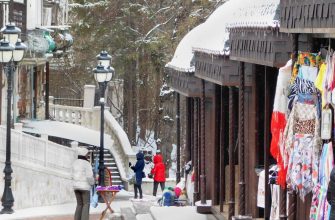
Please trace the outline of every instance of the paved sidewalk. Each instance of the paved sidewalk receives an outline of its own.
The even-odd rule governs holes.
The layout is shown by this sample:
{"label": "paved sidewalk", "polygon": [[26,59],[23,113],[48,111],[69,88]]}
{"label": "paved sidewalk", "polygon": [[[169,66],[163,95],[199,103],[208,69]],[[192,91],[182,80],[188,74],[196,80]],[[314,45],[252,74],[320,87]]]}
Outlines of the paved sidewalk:
{"label": "paved sidewalk", "polygon": [[[73,216],[76,208],[76,203],[67,203],[67,204],[48,206],[29,208],[25,209],[17,210],[12,214],[6,214],[0,215],[0,220],[59,220],[65,220],[69,219],[73,220]],[[115,199],[111,205],[112,209],[116,212],[120,212],[120,207],[131,207],[132,203],[129,199],[133,197],[133,193],[129,192],[123,190],[118,193]],[[98,207],[94,208],[90,207],[90,216],[93,216],[90,219],[94,220],[97,215],[99,217],[102,212],[107,206],[103,203],[99,203]]]}

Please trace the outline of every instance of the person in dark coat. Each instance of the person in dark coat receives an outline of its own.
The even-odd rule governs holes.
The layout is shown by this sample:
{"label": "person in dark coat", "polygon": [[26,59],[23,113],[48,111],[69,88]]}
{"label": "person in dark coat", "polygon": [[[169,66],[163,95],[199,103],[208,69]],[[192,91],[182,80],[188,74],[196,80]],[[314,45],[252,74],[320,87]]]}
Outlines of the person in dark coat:
{"label": "person in dark coat", "polygon": [[138,192],[136,191],[139,191],[140,197],[141,200],[143,198],[141,185],[142,183],[142,178],[144,177],[144,173],[143,170],[145,165],[144,158],[144,154],[140,152],[136,154],[137,161],[135,165],[130,168],[135,172],[135,176],[134,191],[135,195],[134,198],[137,199]]}
{"label": "person in dark coat", "polygon": [[330,175],[330,179],[327,192],[327,198],[328,202],[331,206],[330,218],[328,219],[333,220],[335,220],[335,168],[333,168]]}
{"label": "person in dark coat", "polygon": [[153,159],[154,165],[153,170],[152,168],[151,173],[153,176],[154,181],[153,190],[153,196],[156,196],[158,185],[162,186],[161,187],[162,192],[163,191],[165,187],[165,180],[166,182],[165,173],[165,166],[163,162],[163,158],[162,155],[158,154],[156,154]]}

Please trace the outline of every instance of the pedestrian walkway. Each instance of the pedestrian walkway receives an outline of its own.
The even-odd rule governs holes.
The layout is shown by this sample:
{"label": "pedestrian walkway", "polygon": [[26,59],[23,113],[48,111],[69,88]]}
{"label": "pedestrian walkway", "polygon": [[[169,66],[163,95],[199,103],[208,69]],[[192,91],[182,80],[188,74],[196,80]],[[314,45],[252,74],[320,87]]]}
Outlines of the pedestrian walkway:
{"label": "pedestrian walkway", "polygon": [[[211,215],[202,215],[197,213],[195,207],[187,206],[189,207],[162,207],[158,206],[157,199],[159,198],[148,195],[144,195],[144,199],[133,199],[133,193],[122,190],[117,195],[111,206],[117,215],[113,215],[108,212],[104,220],[162,220],[168,219],[179,220],[184,220],[188,219],[197,220],[212,220],[215,218]],[[15,213],[8,215],[9,214],[0,215],[0,220],[73,220],[73,217],[77,203],[69,203],[60,205],[30,208],[19,210],[15,210]],[[103,203],[99,203],[98,208],[90,208],[90,220],[96,220],[100,219],[100,215],[107,206]]]}

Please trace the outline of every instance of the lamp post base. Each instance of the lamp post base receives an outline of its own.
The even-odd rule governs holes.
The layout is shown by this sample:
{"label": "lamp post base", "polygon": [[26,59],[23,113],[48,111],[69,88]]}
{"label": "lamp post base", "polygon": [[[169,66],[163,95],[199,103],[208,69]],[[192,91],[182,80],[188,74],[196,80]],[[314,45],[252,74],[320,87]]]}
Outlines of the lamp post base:
{"label": "lamp post base", "polygon": [[10,214],[14,213],[14,210],[11,208],[3,208],[0,212],[0,214]]}

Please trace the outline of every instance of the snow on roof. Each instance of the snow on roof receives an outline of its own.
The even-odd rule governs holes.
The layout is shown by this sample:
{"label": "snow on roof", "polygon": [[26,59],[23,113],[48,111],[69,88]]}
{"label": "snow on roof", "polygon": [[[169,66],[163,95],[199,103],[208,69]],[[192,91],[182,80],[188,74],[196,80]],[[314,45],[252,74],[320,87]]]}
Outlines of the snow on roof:
{"label": "snow on roof", "polygon": [[193,51],[199,51],[211,54],[220,55],[229,55],[229,32],[227,29],[227,23],[231,22],[235,19],[233,13],[237,6],[242,0],[230,0],[223,4],[214,11],[208,18],[204,23],[204,27],[201,32],[199,37],[200,41],[196,42],[193,46]]}
{"label": "snow on roof", "polygon": [[237,28],[247,28],[245,27],[254,28],[252,27],[262,28],[273,27],[271,28],[279,27],[280,23],[279,24],[280,14],[279,8],[280,0],[253,0],[251,1],[243,1],[243,4],[237,4],[240,6],[235,9],[233,14],[234,20],[228,24],[228,29]]}
{"label": "snow on roof", "polygon": [[194,51],[198,51],[218,55],[229,55],[230,50],[229,37],[229,30],[233,28],[252,27],[264,28],[271,27],[279,27],[279,6],[280,0],[254,0],[250,1],[240,0],[228,0],[214,11],[208,18],[206,21],[193,29],[181,40],[176,50],[173,59],[165,66],[183,72],[194,72],[195,69],[193,61]]}
{"label": "snow on roof", "polygon": [[196,27],[186,34],[182,40],[181,40],[176,49],[174,55],[172,59],[169,63],[166,64],[166,67],[174,69],[178,71],[187,72],[194,72],[195,68],[193,63],[192,65],[193,55],[192,46],[193,46],[195,42],[199,41],[199,34],[202,30],[203,24],[200,24],[200,25]]}

